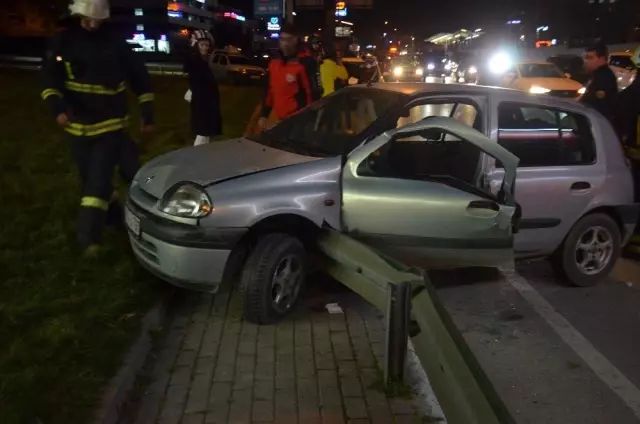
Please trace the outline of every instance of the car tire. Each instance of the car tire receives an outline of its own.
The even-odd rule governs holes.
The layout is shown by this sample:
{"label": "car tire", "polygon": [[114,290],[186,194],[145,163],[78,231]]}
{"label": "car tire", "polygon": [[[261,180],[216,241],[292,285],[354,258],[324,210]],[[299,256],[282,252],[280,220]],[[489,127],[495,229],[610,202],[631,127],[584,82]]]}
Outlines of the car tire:
{"label": "car tire", "polygon": [[619,226],[610,216],[600,213],[587,215],[578,221],[571,230],[561,245],[551,258],[553,266],[557,274],[571,285],[582,287],[594,286],[609,275],[620,255],[621,247],[621,234]]}
{"label": "car tire", "polygon": [[300,298],[305,285],[308,268],[308,255],[302,243],[296,237],[283,233],[272,233],[261,237],[255,247],[249,255],[243,269],[241,286],[245,292],[245,318],[251,322],[258,324],[270,324],[278,321],[294,309]]}

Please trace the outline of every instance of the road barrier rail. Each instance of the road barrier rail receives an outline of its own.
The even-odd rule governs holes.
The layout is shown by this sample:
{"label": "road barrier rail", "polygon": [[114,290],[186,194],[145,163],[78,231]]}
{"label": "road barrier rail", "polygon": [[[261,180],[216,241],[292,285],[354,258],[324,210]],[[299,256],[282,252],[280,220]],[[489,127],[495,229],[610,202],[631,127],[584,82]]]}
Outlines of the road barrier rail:
{"label": "road barrier rail", "polygon": [[405,266],[361,243],[334,230],[327,230],[322,233],[317,241],[320,265],[331,276],[358,294],[386,314],[386,350],[384,368],[385,385],[404,379],[408,337],[411,337],[417,355],[427,375],[434,392],[449,424],[491,424],[515,422],[439,299],[433,286],[424,270]]}
{"label": "road barrier rail", "polygon": [[[42,58],[38,57],[0,55],[0,68],[12,69],[31,70],[35,71],[41,69],[42,65]],[[183,70],[183,65],[176,63],[150,62],[145,64],[150,74],[159,75],[174,75],[179,76],[186,75]]]}

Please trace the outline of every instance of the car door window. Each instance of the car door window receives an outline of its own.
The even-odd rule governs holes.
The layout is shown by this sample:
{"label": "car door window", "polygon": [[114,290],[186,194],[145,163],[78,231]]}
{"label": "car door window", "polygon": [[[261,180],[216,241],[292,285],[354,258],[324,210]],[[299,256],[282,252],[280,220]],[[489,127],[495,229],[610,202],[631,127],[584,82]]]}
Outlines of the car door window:
{"label": "car door window", "polygon": [[215,54],[213,57],[212,62],[212,64],[219,64],[220,59],[220,55],[219,54]]}
{"label": "car door window", "polygon": [[623,68],[628,70],[632,70],[636,68],[632,61],[630,57],[631,56],[621,56],[611,55],[609,64],[616,67]]}
{"label": "car door window", "polygon": [[498,114],[498,143],[520,158],[519,167],[545,167],[552,166],[585,165],[595,162],[595,146],[590,124],[586,116],[557,109],[503,102],[499,105]]}
{"label": "car door window", "polygon": [[219,59],[221,65],[224,66],[228,65],[228,60],[227,56],[223,55],[221,55]]}

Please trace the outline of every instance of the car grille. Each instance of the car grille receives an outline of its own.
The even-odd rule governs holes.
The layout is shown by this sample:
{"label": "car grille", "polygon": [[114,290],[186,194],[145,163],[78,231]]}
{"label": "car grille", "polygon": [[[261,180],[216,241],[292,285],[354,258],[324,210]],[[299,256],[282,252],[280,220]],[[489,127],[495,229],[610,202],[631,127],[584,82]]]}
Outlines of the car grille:
{"label": "car grille", "polygon": [[551,90],[548,94],[553,96],[567,98],[575,98],[579,96],[578,91],[576,90]]}

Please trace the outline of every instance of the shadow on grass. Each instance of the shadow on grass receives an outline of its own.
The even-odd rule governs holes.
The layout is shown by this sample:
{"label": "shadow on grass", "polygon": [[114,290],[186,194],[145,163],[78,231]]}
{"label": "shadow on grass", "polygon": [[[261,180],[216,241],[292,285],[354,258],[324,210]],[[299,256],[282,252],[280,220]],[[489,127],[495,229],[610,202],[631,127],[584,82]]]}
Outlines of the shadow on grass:
{"label": "shadow on grass", "polygon": [[[107,233],[105,254],[95,260],[82,260],[73,245],[75,217],[79,198],[79,187],[66,136],[53,124],[53,119],[40,100],[36,74],[0,71],[0,168],[0,222],[0,386],[0,421],[4,424],[22,423],[37,415],[45,424],[85,423],[102,394],[101,390],[115,372],[124,353],[137,331],[140,319],[167,287],[139,267],[133,260],[125,234]],[[144,160],[192,143],[189,127],[188,105],[183,99],[187,81],[178,77],[155,78],[157,134],[140,144]],[[258,91],[254,88],[221,87],[226,137],[241,135],[258,98]]]}

